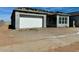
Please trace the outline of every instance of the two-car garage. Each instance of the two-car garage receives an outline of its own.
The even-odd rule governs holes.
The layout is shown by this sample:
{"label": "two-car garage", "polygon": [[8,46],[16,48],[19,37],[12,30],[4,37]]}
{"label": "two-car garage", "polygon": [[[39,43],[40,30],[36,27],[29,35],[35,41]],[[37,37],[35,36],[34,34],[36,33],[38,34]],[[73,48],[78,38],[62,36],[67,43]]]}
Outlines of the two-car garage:
{"label": "two-car garage", "polygon": [[[33,28],[39,28],[46,27],[46,15],[42,14],[38,14],[28,13],[16,12],[15,13],[15,17],[16,15],[15,20],[15,27],[16,29],[20,29]],[[13,21],[13,20],[12,19],[12,21]]]}

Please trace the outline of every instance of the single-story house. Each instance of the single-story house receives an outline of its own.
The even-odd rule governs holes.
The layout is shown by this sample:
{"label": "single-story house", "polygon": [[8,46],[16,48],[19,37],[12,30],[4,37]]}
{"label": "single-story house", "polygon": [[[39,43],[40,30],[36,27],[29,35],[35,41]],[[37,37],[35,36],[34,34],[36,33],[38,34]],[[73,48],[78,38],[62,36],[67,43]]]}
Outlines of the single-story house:
{"label": "single-story house", "polygon": [[70,23],[69,18],[70,15],[69,14],[61,13],[50,12],[43,10],[36,9],[32,8],[23,8],[19,7],[21,8],[15,8],[17,9],[13,10],[11,18],[11,27],[14,29],[19,29],[32,28],[40,28],[53,27],[69,27],[70,26],[69,23]]}

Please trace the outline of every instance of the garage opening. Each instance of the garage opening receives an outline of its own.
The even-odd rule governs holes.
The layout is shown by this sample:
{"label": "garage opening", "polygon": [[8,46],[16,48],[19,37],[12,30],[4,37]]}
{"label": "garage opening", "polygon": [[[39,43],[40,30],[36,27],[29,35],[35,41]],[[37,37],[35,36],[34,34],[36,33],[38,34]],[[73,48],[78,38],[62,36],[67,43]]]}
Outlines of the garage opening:
{"label": "garage opening", "polygon": [[27,15],[21,14],[20,15],[20,21],[19,25],[21,25],[18,27],[23,28],[41,28],[45,25],[42,24],[44,23],[43,20],[44,20],[42,16]]}

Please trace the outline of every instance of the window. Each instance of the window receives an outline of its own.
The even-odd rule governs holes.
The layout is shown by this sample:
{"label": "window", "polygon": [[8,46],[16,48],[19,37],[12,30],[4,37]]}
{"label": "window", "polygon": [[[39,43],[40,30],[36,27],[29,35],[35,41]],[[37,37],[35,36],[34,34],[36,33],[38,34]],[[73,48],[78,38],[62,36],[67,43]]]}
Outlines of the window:
{"label": "window", "polygon": [[59,23],[60,25],[62,20],[60,16],[59,18]]}
{"label": "window", "polygon": [[63,16],[60,16],[59,19],[59,24],[67,24],[67,17]]}
{"label": "window", "polygon": [[67,24],[67,18],[65,16],[65,24]]}
{"label": "window", "polygon": [[62,24],[64,24],[64,17],[62,17]]}
{"label": "window", "polygon": [[65,20],[67,20],[67,17],[65,17]]}

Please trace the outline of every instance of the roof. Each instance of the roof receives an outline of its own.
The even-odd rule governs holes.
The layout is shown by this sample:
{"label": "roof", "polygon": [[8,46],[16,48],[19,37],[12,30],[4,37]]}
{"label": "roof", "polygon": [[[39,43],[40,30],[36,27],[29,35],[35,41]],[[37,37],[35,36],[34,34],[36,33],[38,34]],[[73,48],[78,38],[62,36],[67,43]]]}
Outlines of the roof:
{"label": "roof", "polygon": [[14,9],[16,10],[14,11],[22,11],[35,13],[39,13],[51,15],[70,15],[68,14],[67,14],[59,12],[49,12],[45,10],[42,10],[29,7],[19,7]]}
{"label": "roof", "polygon": [[55,15],[59,15],[64,16],[62,15],[66,16],[70,16],[70,14],[62,13],[55,13]]}
{"label": "roof", "polygon": [[36,9],[29,7],[20,7],[13,10],[18,11],[23,11],[28,12],[37,13],[46,14],[53,15],[55,13],[51,13],[47,11],[43,10]]}
{"label": "roof", "polygon": [[79,16],[79,11],[74,12],[68,13],[71,14],[71,16]]}

